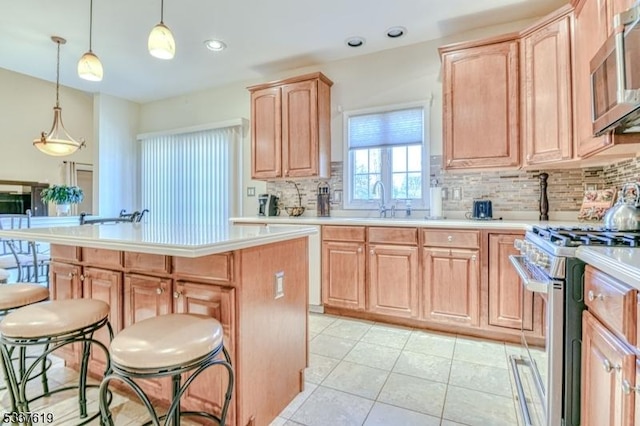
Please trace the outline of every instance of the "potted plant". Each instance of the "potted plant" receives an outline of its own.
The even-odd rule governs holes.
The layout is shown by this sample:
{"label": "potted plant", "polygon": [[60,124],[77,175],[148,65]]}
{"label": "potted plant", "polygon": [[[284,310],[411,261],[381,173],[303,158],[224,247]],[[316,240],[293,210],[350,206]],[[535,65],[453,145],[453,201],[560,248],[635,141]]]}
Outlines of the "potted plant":
{"label": "potted plant", "polygon": [[76,204],[82,202],[84,198],[83,190],[79,186],[57,185],[53,185],[50,187],[42,190],[41,195],[43,201],[56,204],[57,216],[65,216],[69,214],[71,204]]}

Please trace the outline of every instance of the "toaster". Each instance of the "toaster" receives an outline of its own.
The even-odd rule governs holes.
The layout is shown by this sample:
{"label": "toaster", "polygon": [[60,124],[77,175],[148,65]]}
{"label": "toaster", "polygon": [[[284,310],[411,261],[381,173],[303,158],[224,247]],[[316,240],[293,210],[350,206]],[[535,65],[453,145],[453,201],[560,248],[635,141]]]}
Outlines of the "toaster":
{"label": "toaster", "polygon": [[474,200],[473,203],[472,218],[474,219],[481,220],[492,219],[492,202],[489,200]]}

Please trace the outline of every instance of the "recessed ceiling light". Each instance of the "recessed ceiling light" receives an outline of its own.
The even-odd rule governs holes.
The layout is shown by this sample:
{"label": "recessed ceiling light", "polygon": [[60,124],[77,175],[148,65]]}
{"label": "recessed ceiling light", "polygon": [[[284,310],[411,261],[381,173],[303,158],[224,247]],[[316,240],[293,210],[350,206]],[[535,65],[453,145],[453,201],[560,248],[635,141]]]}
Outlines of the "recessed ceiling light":
{"label": "recessed ceiling light", "polygon": [[213,40],[208,40],[204,41],[205,46],[210,50],[215,51],[221,51],[225,49],[227,47],[225,43],[219,40],[215,40],[211,39]]}
{"label": "recessed ceiling light", "polygon": [[407,31],[405,27],[399,26],[394,26],[396,27],[392,27],[387,30],[386,35],[390,38],[397,38],[401,37],[406,34]]}
{"label": "recessed ceiling light", "polygon": [[359,47],[364,45],[366,40],[362,37],[350,37],[344,42],[350,47]]}

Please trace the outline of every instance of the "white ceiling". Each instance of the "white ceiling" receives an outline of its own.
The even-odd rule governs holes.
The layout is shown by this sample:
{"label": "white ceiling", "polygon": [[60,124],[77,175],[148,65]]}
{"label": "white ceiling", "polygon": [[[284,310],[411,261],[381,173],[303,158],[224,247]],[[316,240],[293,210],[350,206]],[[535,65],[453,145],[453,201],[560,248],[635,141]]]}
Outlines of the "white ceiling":
{"label": "white ceiling", "polygon": [[[102,60],[105,75],[102,82],[94,83],[83,81],[76,74],[76,62],[88,48],[89,16],[89,0],[1,0],[0,5],[0,67],[50,81],[55,81],[56,46],[49,38],[53,35],[64,37],[69,42],[61,48],[61,84],[89,92],[100,92],[140,102],[144,102],[178,95],[237,81],[264,78],[283,71],[435,39],[472,29],[546,14],[567,1],[554,0],[269,0],[165,0],[164,22],[172,31],[176,40],[176,57],[169,62],[150,57],[146,45],[149,31],[160,20],[160,0],[94,0],[93,52]],[[229,48],[221,53],[209,52],[202,44],[208,38],[223,39]],[[396,39],[385,37],[386,29],[399,25],[408,29],[407,36]],[[355,35],[366,38],[366,45],[356,49],[347,47],[344,40]]]}

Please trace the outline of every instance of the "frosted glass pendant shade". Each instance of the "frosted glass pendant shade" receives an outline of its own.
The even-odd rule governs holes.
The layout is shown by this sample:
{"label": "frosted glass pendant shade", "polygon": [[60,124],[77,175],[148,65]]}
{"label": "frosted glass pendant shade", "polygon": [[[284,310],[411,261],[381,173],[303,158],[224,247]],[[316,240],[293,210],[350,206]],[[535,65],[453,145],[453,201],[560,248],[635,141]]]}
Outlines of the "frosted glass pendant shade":
{"label": "frosted glass pendant shade", "polygon": [[40,138],[34,139],[33,144],[35,147],[44,153],[53,156],[65,156],[73,153],[84,146],[84,140],[76,141],[66,130],[62,121],[62,109],[57,105],[54,109],[54,119],[52,127],[48,133],[42,131]]}
{"label": "frosted glass pendant shade", "polygon": [[172,34],[169,28],[161,22],[152,29],[148,39],[148,49],[151,55],[160,59],[172,59],[175,55],[175,42]]}
{"label": "frosted glass pendant shade", "polygon": [[103,78],[103,68],[101,63],[99,59],[92,51],[88,51],[81,57],[78,63],[77,69],[79,77],[89,81],[101,81]]}

